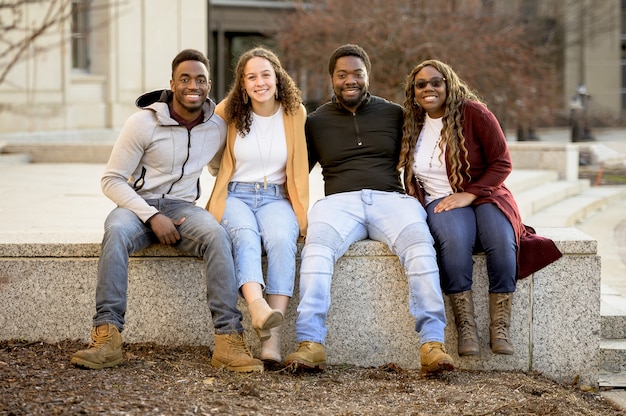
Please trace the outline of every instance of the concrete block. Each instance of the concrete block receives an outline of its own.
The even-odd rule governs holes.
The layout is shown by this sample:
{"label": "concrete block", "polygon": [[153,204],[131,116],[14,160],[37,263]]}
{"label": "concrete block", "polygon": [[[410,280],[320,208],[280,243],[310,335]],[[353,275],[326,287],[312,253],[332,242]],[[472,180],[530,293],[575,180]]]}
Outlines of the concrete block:
{"label": "concrete block", "polygon": [[[476,317],[482,350],[480,356],[459,358],[456,353],[456,334],[451,307],[447,304],[446,344],[458,367],[464,369],[538,371],[553,379],[571,382],[578,376],[583,383],[596,385],[598,381],[598,356],[600,333],[600,263],[595,240],[574,229],[538,229],[539,234],[553,238],[565,257],[518,283],[513,302],[511,336],[516,352],[513,356],[492,355],[488,343],[488,302],[485,257],[475,255],[474,284]],[[37,242],[30,236],[0,234],[0,339],[26,339],[52,342],[68,339],[88,340],[92,317],[95,311],[95,291],[99,241],[88,235],[76,236],[77,243],[71,244],[69,236],[40,235]],[[354,244],[336,265],[332,287],[332,300],[328,320],[327,354],[329,364],[347,364],[367,367],[393,363],[405,368],[419,368],[419,340],[414,328],[415,322],[408,310],[408,287],[405,275],[397,259],[383,243],[366,240]],[[185,255],[170,247],[156,245],[134,255],[130,260],[127,321],[123,335],[125,342],[150,342],[173,345],[212,345],[213,331],[206,299],[206,281],[201,260]],[[295,319],[299,294],[296,289],[283,326],[282,349],[283,358],[295,348]],[[251,327],[245,304],[240,301],[248,343],[258,352],[259,343]]]}
{"label": "concrete block", "polygon": [[569,143],[523,142],[508,142],[508,145],[512,160],[514,169],[543,169],[557,171],[561,180],[573,181],[578,179],[579,157],[578,147],[574,144]]}

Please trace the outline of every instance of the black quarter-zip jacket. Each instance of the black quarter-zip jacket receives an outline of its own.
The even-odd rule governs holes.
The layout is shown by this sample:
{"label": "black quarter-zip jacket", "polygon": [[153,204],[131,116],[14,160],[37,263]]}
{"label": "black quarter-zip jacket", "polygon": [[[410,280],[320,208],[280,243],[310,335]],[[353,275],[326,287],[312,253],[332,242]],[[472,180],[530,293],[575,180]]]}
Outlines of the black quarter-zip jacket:
{"label": "black quarter-zip jacket", "polygon": [[324,179],[326,195],[368,189],[404,193],[397,166],[402,136],[403,111],[401,106],[380,97],[368,95],[354,113],[347,110],[333,96],[333,100],[324,104],[308,116],[306,124],[306,134],[309,156],[309,167],[310,171],[319,161]]}

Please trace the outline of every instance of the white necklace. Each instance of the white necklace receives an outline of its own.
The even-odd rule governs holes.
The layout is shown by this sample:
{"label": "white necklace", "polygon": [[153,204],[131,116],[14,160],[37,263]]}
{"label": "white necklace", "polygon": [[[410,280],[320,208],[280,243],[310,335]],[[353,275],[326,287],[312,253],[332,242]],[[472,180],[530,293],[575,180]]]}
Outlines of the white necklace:
{"label": "white necklace", "polygon": [[259,154],[261,161],[263,172],[263,177],[264,189],[267,189],[267,165],[271,157],[273,142],[275,141],[270,138],[270,142],[269,149],[267,155],[267,160],[264,156],[261,147],[261,141],[266,142],[267,135],[271,132],[276,116],[279,113],[280,105],[278,109],[269,117],[269,122],[264,132],[263,133],[261,123],[260,121],[262,116],[254,115],[258,116],[254,120],[257,124],[254,129],[255,137]]}

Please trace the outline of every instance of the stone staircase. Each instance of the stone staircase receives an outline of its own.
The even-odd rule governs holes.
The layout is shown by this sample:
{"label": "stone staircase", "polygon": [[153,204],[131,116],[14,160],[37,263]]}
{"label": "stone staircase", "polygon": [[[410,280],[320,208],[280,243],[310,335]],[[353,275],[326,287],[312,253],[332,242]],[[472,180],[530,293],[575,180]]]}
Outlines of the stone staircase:
{"label": "stone staircase", "polygon": [[[591,187],[589,180],[560,180],[557,172],[546,170],[514,170],[507,181],[507,185],[514,194],[524,221],[528,225],[539,228],[544,227],[575,227],[591,215],[604,209],[613,202],[620,199],[626,199],[626,186],[613,186]],[[599,385],[609,387],[626,387],[626,296],[603,284],[601,292],[601,335],[599,363],[600,374]],[[612,271],[602,269],[602,276]]]}

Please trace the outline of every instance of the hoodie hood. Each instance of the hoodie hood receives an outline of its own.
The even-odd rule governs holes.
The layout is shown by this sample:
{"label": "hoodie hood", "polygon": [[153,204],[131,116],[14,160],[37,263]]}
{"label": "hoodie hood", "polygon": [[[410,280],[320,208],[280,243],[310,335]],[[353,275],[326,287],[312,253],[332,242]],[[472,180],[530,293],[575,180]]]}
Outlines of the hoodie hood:
{"label": "hoodie hood", "polygon": [[[136,99],[135,104],[139,109],[150,109],[155,111],[163,124],[172,124],[165,121],[162,117],[172,120],[169,114],[169,108],[165,114],[162,114],[167,107],[168,103],[173,100],[173,92],[170,90],[160,89],[162,90],[156,90],[143,94]],[[213,116],[216,105],[209,97],[207,97],[203,106],[203,120],[206,122]],[[161,103],[164,105],[153,105],[157,103]]]}
{"label": "hoodie hood", "polygon": [[162,102],[166,103],[172,99],[173,95],[172,91],[166,90],[156,90],[144,94],[138,97],[135,103],[138,108],[143,109],[156,102]]}

